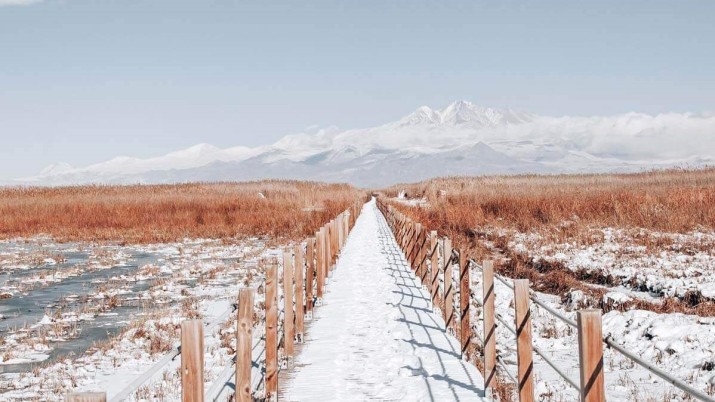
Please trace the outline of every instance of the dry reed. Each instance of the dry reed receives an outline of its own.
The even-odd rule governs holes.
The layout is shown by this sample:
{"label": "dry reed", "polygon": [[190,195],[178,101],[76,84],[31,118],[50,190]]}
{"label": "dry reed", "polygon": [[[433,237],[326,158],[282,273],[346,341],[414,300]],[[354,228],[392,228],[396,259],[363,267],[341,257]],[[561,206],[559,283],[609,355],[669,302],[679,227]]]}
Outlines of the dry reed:
{"label": "dry reed", "polygon": [[[602,303],[603,289],[588,284],[612,286],[624,285],[609,275],[580,271],[533,259],[509,249],[509,238],[502,233],[525,232],[538,232],[551,238],[558,234],[559,241],[580,243],[590,236],[589,229],[595,227],[644,228],[652,230],[684,233],[695,230],[715,230],[715,168],[696,170],[668,170],[635,174],[487,177],[470,178],[460,177],[434,179],[422,183],[394,186],[382,191],[390,197],[404,191],[411,198],[425,198],[427,206],[410,206],[397,202],[390,203],[415,220],[452,238],[455,247],[465,249],[475,260],[494,259],[503,262],[495,268],[505,276],[530,279],[535,290],[564,296],[570,289],[582,290],[606,311],[610,308]],[[661,304],[634,302],[618,308],[638,308],[661,312],[679,312],[709,316],[715,316],[715,303],[693,293],[684,298],[664,298]]]}
{"label": "dry reed", "polygon": [[59,241],[106,240],[141,243],[176,241],[185,238],[220,238],[263,235],[278,238],[299,238],[309,234],[350,205],[362,194],[350,185],[292,181],[262,181],[242,183],[107,186],[0,188],[0,238],[23,237],[46,234]]}

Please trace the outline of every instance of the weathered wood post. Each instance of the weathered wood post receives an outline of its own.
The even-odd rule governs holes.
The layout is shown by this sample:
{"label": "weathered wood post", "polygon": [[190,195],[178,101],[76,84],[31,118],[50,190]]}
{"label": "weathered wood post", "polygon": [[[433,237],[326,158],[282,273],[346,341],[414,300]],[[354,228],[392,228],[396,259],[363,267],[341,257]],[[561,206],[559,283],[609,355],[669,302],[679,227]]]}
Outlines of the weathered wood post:
{"label": "weathered wood post", "polygon": [[306,255],[307,253],[306,276],[306,319],[312,320],[313,304],[313,291],[314,275],[315,263],[314,256],[315,238],[307,239]]}
{"label": "weathered wood post", "polygon": [[299,244],[294,247],[295,263],[295,285],[294,289],[295,301],[295,338],[296,342],[301,343],[303,342],[304,327],[304,273],[305,268],[304,259],[304,251],[302,245]]}
{"label": "weathered wood post", "polygon": [[106,402],[107,398],[105,392],[80,392],[78,393],[70,393],[65,396],[65,402]]}
{"label": "weathered wood post", "polygon": [[451,240],[444,236],[443,241],[444,269],[444,319],[446,324],[446,328],[448,332],[451,330],[454,324],[454,295],[455,291],[453,283],[452,256],[452,251]]}
{"label": "weathered wood post", "polygon": [[411,243],[414,239],[415,231],[415,223],[405,216],[406,233],[405,240],[405,252],[408,257],[411,250]]}
{"label": "weathered wood post", "polygon": [[330,272],[332,272],[335,260],[335,257],[337,253],[336,246],[336,241],[335,218],[329,222],[329,246],[330,252],[329,256],[330,266]]}
{"label": "weathered wood post", "polygon": [[266,289],[265,294],[266,324],[265,345],[266,349],[265,356],[265,397],[269,400],[275,400],[277,396],[278,382],[278,364],[277,341],[278,333],[277,318],[278,314],[277,307],[277,291],[278,281],[276,264],[272,264],[266,271]]}
{"label": "weathered wood post", "polygon": [[204,361],[204,346],[203,325],[202,320],[186,320],[181,323],[181,366],[182,402],[203,402],[204,398],[204,381],[203,377]]}
{"label": "weathered wood post", "polygon": [[438,240],[437,231],[430,231],[430,240],[431,260],[430,258],[431,288],[433,309],[437,309],[439,306],[439,263],[438,261],[439,257]]}
{"label": "weathered wood post", "polygon": [[495,314],[494,306],[495,300],[494,274],[493,261],[483,261],[483,314],[484,332],[483,337],[484,343],[483,347],[484,353],[484,372],[483,374],[485,387],[485,391],[494,385],[496,373],[496,337]]}
{"label": "weathered wood post", "polygon": [[322,305],[324,288],[325,280],[325,274],[324,270],[325,262],[325,234],[324,229],[323,227],[319,230],[318,237],[316,243],[316,278],[317,282],[316,293],[317,300],[316,305]]}
{"label": "weathered wood post", "polygon": [[332,232],[331,230],[332,222],[326,225],[326,230],[325,242],[326,244],[325,255],[326,271],[325,269],[326,278],[326,282],[332,268]]}
{"label": "weathered wood post", "polygon": [[344,243],[347,243],[347,239],[348,239],[351,228],[350,223],[350,214],[346,213],[345,215],[344,213],[344,231],[345,229],[344,238]]}
{"label": "weathered wood post", "polygon": [[336,218],[336,228],[337,228],[336,232],[337,244],[337,251],[339,251],[342,249],[343,239],[343,227],[342,229],[343,221],[343,215],[341,212]]}
{"label": "weathered wood post", "polygon": [[398,218],[399,235],[398,240],[398,244],[400,248],[404,251],[405,249],[405,240],[406,236],[407,226],[404,219],[400,216]]}
{"label": "weathered wood post", "polygon": [[295,333],[294,328],[294,317],[293,298],[294,294],[293,289],[293,258],[292,253],[289,249],[284,252],[283,281],[284,309],[284,325],[283,327],[285,356],[289,366],[292,362],[292,358],[294,354],[294,337]]}
{"label": "weathered wood post", "polygon": [[402,250],[405,251],[407,238],[409,227],[406,220],[400,214],[399,218],[400,224],[399,222],[401,233],[400,243],[399,245]]}
{"label": "weathered wood post", "polygon": [[402,216],[398,216],[398,225],[399,229],[398,234],[399,232],[398,241],[398,245],[403,252],[405,247],[404,241],[405,241],[406,226],[404,220],[400,217]]}
{"label": "weathered wood post", "polygon": [[529,279],[520,279],[518,280],[513,280],[514,286],[515,322],[517,345],[517,368],[518,392],[520,402],[534,402],[533,363],[532,338],[532,329],[530,312],[529,283]]}
{"label": "weathered wood post", "polygon": [[422,279],[420,273],[420,260],[421,254],[423,250],[423,230],[421,224],[419,224],[419,229],[417,233],[414,250],[413,264],[414,266],[415,274],[418,278]]}
{"label": "weathered wood post", "polygon": [[405,251],[407,259],[412,268],[412,249],[414,245],[415,241],[416,233],[416,224],[412,221],[408,219],[407,222],[408,227],[407,234]]}
{"label": "weathered wood post", "polygon": [[465,250],[459,250],[460,262],[460,272],[459,276],[460,280],[460,330],[461,352],[462,356],[466,357],[467,350],[470,343],[471,336],[470,317],[469,309],[470,305],[469,272],[469,261],[468,261]]}
{"label": "weathered wood post", "polygon": [[416,225],[412,220],[408,221],[409,228],[408,233],[407,244],[405,252],[406,254],[406,258],[411,269],[413,269],[412,251],[414,246],[416,242]]}
{"label": "weathered wood post", "polygon": [[428,290],[430,287],[428,276],[428,260],[430,243],[429,238],[429,233],[426,228],[422,231],[421,248],[420,246],[418,265],[419,277],[421,281]]}
{"label": "weathered wood post", "polygon": [[420,249],[420,242],[422,229],[422,225],[419,223],[415,223],[415,230],[413,236],[413,243],[411,255],[412,255],[411,260],[412,269],[416,272],[416,275],[418,275],[417,270],[417,260]]}
{"label": "weathered wood post", "polygon": [[580,369],[581,401],[586,402],[601,402],[605,401],[603,354],[602,333],[601,310],[597,309],[590,309],[577,311],[577,320]]}
{"label": "weathered wood post", "polygon": [[252,402],[252,397],[251,375],[252,361],[253,325],[254,305],[254,290],[251,288],[241,288],[239,292],[237,331],[236,365],[235,392],[237,402]]}

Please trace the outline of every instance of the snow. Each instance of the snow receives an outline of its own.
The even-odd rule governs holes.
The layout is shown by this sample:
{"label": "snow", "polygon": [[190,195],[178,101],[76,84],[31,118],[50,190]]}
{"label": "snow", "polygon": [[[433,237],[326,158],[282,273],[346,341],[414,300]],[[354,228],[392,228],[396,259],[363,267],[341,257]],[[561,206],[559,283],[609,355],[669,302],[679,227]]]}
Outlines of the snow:
{"label": "snow", "polygon": [[438,314],[433,314],[428,292],[422,288],[409,267],[373,200],[365,205],[343,251],[327,288],[323,306],[316,308],[314,319],[307,332],[306,343],[295,362],[295,366],[281,396],[290,401],[359,401],[368,399],[391,400],[479,400],[482,395],[483,380],[474,365],[460,359],[458,341],[445,332],[445,324]]}
{"label": "snow", "polygon": [[[689,233],[672,233],[651,231],[643,229],[605,228],[589,228],[589,236],[592,240],[584,244],[573,242],[558,242],[548,236],[537,233],[515,233],[508,246],[514,250],[534,258],[561,262],[568,268],[574,270],[582,269],[611,275],[625,284],[633,282],[632,288],[642,288],[657,297],[683,297],[688,292],[699,292],[704,298],[715,299],[715,234],[711,231],[697,231]],[[645,246],[651,243],[662,244],[659,246]]]}
{"label": "snow", "polygon": [[[715,318],[680,314],[661,314],[640,310],[621,312],[613,310],[603,315],[603,336],[611,335],[613,340],[629,351],[700,390],[711,393],[715,390],[711,383],[715,382],[715,364],[708,364],[715,361]],[[606,396],[609,401],[652,400],[689,400],[683,393],[611,348],[604,347],[604,365]],[[544,309],[531,303],[533,344],[541,349],[570,378],[578,383],[579,372],[577,331],[554,317]],[[560,401],[579,401],[578,392],[567,384],[542,358],[535,354],[534,359],[535,392],[537,400],[549,400],[557,394]],[[509,330],[497,324],[497,352],[505,362],[512,375],[516,374],[517,351],[514,336]],[[536,292],[536,297],[561,314],[575,321],[575,312],[584,296],[581,291],[571,291],[567,303],[562,303],[560,297]],[[514,323],[513,291],[499,281],[495,281],[495,313],[508,323]],[[474,295],[483,293],[480,271],[472,271],[470,286]],[[478,311],[480,306],[473,313],[474,323],[473,328],[479,334],[483,333],[483,322]],[[622,302],[624,298],[616,292],[610,292],[606,295]]]}
{"label": "snow", "polygon": [[[65,300],[76,300],[88,297],[122,295],[121,300],[152,300],[153,304],[162,306],[160,310],[134,310],[133,315],[127,317],[127,327],[117,337],[113,337],[75,356],[64,356],[32,371],[15,374],[6,373],[0,376],[0,400],[64,400],[64,393],[70,391],[105,391],[111,399],[149,369],[162,357],[162,352],[150,353],[151,340],[163,340],[170,345],[178,340],[177,326],[193,308],[184,307],[182,301],[191,299],[195,312],[208,323],[218,323],[212,330],[206,329],[206,382],[209,387],[219,371],[229,364],[232,352],[227,347],[225,333],[234,330],[235,315],[227,315],[236,296],[236,284],[245,282],[249,277],[262,281],[262,269],[258,264],[262,259],[274,257],[278,251],[267,247],[263,239],[240,239],[238,244],[227,244],[222,240],[188,239],[178,243],[132,246],[81,246],[90,248],[91,259],[103,256],[103,260],[114,260],[125,254],[160,254],[164,258],[157,258],[155,264],[148,264],[113,279],[99,293],[86,288],[87,293],[66,295]],[[62,334],[66,340],[55,336],[56,327],[94,320],[98,316],[116,316],[121,314],[99,310],[87,314],[81,311],[69,311],[41,316],[16,331],[12,330],[4,333],[0,364],[35,362],[49,359],[58,342],[69,340],[70,336]],[[128,400],[142,399],[137,396],[146,391],[157,397],[152,400],[180,401],[180,389],[176,369],[179,359],[175,361],[163,367],[136,393],[131,393]],[[145,290],[131,292],[123,287],[141,278],[160,281]],[[10,246],[12,252],[3,257],[10,261],[32,259],[34,255]],[[30,249],[36,246],[29,240],[21,245]],[[37,333],[41,331],[49,331],[46,340]],[[59,245],[46,245],[57,251]],[[222,259],[237,260],[228,263]],[[137,334],[140,328],[145,335]]]}

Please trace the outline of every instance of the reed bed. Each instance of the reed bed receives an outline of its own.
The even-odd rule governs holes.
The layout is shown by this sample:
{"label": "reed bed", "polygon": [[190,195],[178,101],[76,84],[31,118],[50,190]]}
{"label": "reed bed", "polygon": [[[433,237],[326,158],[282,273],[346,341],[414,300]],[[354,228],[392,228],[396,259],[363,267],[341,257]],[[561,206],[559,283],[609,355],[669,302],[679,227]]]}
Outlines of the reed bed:
{"label": "reed bed", "polygon": [[[440,178],[414,184],[396,185],[381,191],[385,196],[424,200],[415,204],[392,200],[391,204],[431,230],[435,229],[452,238],[454,245],[478,260],[496,259],[498,272],[509,277],[529,278],[536,290],[564,296],[572,289],[582,290],[598,303],[606,291],[602,286],[630,286],[607,274],[571,270],[561,264],[531,258],[508,247],[513,233],[538,233],[545,238],[572,244],[585,244],[601,241],[593,237],[593,228],[613,228],[644,229],[668,233],[709,232],[715,230],[715,168],[696,170],[668,170],[631,174]],[[715,317],[715,301],[705,299],[698,294],[689,292],[684,298],[664,298],[660,304],[633,302],[634,306],[620,306],[646,309],[661,312],[680,312]],[[669,244],[646,243],[649,248],[665,247]],[[605,312],[612,307],[601,305]]]}
{"label": "reed bed", "polygon": [[353,203],[362,193],[354,187],[344,184],[270,180],[257,182],[198,184],[106,186],[100,185],[50,188],[46,187],[21,187],[0,189],[0,239],[48,235],[59,241],[117,241],[129,243],[154,243],[176,241],[186,238],[222,238],[252,236],[269,236],[276,239],[298,239],[313,233],[318,227]]}
{"label": "reed bed", "polygon": [[387,196],[396,196],[402,191],[412,198],[425,198],[430,208],[414,209],[423,222],[437,224],[447,229],[472,228],[489,224],[516,229],[523,232],[562,224],[567,221],[583,225],[619,227],[635,227],[672,232],[685,232],[700,228],[715,229],[715,168],[698,170],[678,170],[656,171],[634,174],[534,176],[468,177],[439,178],[420,183],[393,186],[383,191]]}

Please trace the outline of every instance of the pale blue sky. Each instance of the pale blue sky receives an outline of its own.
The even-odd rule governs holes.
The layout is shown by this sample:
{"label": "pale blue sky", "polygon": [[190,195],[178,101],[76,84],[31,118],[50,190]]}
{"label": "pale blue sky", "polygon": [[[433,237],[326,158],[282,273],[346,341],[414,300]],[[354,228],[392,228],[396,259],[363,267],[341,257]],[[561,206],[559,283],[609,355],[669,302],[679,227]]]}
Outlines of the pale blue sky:
{"label": "pale blue sky", "polygon": [[[545,1],[519,2],[357,1],[265,2],[261,1],[45,0],[31,5],[0,5],[0,179],[34,174],[50,163],[64,160],[78,167],[120,155],[153,156],[205,141],[221,147],[265,144],[313,125],[347,128],[368,127],[396,119],[424,104],[440,109],[453,100],[466,99],[483,106],[508,107],[549,115],[590,115],[628,112],[715,111],[715,1]],[[17,3],[25,0],[0,0],[0,4]]]}

